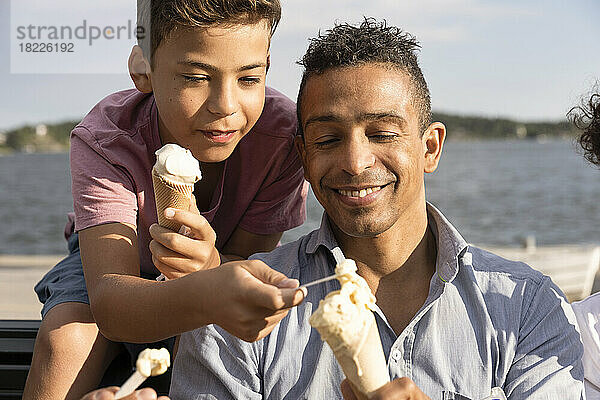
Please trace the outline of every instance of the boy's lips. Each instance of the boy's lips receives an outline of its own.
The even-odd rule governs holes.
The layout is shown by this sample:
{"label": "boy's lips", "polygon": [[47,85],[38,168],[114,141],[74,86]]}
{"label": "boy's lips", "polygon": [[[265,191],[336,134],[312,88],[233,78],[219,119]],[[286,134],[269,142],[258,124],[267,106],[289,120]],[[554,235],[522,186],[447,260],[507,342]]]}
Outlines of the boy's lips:
{"label": "boy's lips", "polygon": [[238,130],[225,130],[227,131],[219,130],[199,130],[206,138],[213,142],[218,143],[226,143],[230,141],[236,134]]}

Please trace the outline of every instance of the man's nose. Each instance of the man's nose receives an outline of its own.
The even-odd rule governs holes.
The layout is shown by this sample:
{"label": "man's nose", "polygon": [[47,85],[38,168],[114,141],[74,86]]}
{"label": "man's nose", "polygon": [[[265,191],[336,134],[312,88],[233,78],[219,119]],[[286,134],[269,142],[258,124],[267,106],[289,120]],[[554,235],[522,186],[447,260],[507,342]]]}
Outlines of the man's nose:
{"label": "man's nose", "polygon": [[347,143],[343,150],[345,154],[340,158],[344,161],[342,167],[344,171],[351,175],[359,175],[364,171],[374,166],[376,161],[376,157],[373,153],[369,143],[368,140],[352,140]]}
{"label": "man's nose", "polygon": [[235,88],[231,87],[232,85],[226,83],[222,83],[215,86],[209,96],[207,108],[210,113],[222,117],[234,114],[237,110],[237,104]]}

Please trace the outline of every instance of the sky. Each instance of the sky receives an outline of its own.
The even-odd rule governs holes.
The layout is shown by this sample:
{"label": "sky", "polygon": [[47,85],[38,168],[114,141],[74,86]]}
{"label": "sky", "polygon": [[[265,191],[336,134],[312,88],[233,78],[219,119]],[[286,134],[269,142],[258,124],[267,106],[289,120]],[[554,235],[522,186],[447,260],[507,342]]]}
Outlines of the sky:
{"label": "sky", "polygon": [[[296,62],[303,54],[310,38],[340,22],[359,23],[364,15],[382,19],[415,35],[421,44],[420,63],[431,92],[433,110],[458,114],[510,118],[522,121],[559,120],[600,78],[600,52],[597,40],[600,36],[600,1],[596,0],[415,0],[411,1],[393,0],[282,0],[283,18],[272,42],[271,55],[272,65],[266,82],[295,100],[301,71]],[[96,41],[93,46],[81,45],[74,54],[27,54],[18,51],[20,43],[26,44],[27,40],[18,40],[17,27],[29,24],[78,26],[82,20],[102,27],[135,21],[135,0],[0,0],[0,130],[9,129],[25,124],[80,119],[101,99],[112,92],[133,87],[126,69],[126,60],[134,40]]]}

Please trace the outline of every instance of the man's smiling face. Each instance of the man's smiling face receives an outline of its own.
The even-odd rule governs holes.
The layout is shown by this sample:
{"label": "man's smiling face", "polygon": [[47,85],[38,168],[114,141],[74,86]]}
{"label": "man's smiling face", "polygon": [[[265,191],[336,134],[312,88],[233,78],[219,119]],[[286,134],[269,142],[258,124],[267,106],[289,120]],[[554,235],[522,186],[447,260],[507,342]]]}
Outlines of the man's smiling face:
{"label": "man's smiling face", "polygon": [[424,203],[424,157],[426,150],[419,128],[419,118],[411,100],[412,93],[410,80],[405,73],[381,64],[367,64],[358,66],[331,69],[319,75],[311,75],[308,79],[302,95],[300,113],[304,136],[298,143],[304,165],[306,178],[310,183],[317,198],[327,212],[332,222],[347,235],[355,237],[373,237],[386,231],[397,223],[402,223],[402,217]]}

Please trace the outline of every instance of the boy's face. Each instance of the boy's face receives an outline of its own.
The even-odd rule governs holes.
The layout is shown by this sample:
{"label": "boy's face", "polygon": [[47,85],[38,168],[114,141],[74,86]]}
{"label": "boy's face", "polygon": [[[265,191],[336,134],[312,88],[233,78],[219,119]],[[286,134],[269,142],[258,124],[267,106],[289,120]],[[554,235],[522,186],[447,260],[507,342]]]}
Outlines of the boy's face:
{"label": "boy's face", "polygon": [[174,30],[156,49],[150,79],[158,110],[160,135],[163,143],[173,142],[191,150],[194,156],[202,162],[219,162],[228,158],[244,135],[254,126],[263,109],[265,97],[265,83],[269,54],[270,29],[265,21],[255,24]]}

